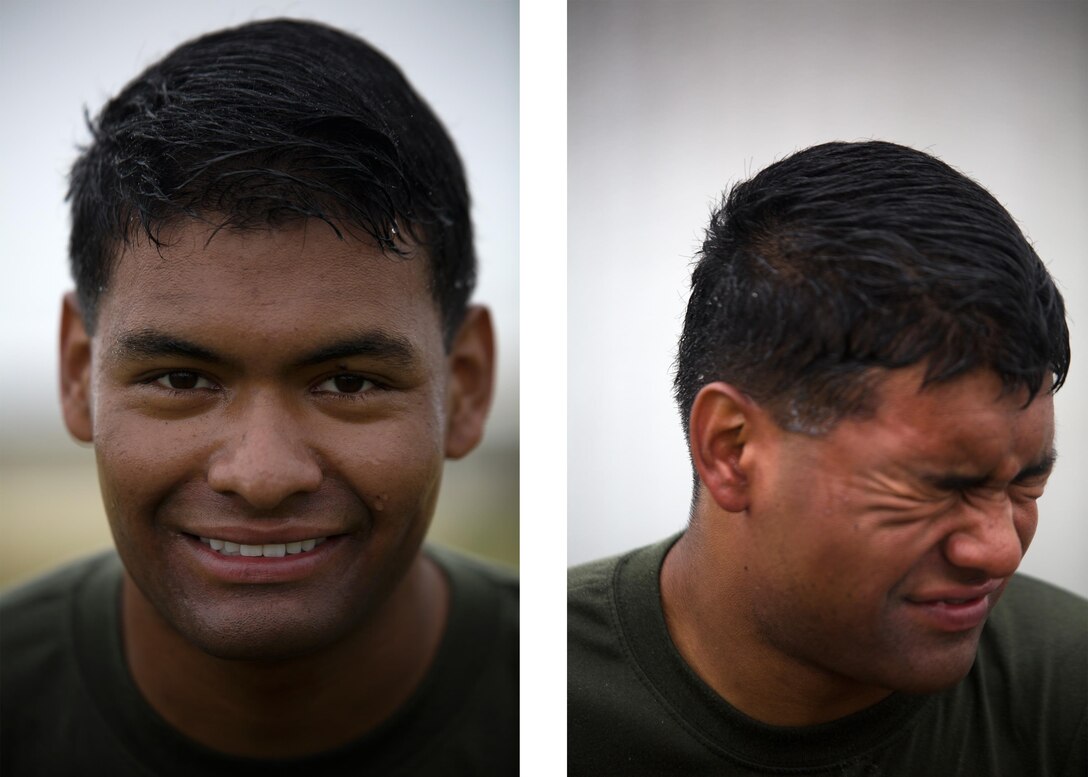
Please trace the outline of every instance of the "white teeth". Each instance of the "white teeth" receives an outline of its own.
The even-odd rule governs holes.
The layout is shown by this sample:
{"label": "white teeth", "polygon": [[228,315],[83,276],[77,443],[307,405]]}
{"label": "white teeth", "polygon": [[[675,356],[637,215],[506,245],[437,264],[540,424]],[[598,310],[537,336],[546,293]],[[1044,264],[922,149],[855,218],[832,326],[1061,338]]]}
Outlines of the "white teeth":
{"label": "white teeth", "polygon": [[240,555],[246,557],[266,557],[277,558],[313,550],[318,545],[324,542],[327,538],[323,537],[294,542],[253,545],[235,543],[228,541],[205,537],[199,537],[200,541],[222,555],[233,556]]}

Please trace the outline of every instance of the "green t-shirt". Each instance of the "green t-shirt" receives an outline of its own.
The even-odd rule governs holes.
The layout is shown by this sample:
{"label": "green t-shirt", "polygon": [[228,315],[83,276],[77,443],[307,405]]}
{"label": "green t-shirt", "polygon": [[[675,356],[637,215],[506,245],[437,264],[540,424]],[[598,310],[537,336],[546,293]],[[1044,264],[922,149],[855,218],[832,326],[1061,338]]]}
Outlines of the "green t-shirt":
{"label": "green t-shirt", "polygon": [[226,756],[191,741],[168,725],[146,702],[131,679],[121,653],[119,609],[122,568],[113,551],[78,563],[4,595],[0,604],[0,713],[0,771],[4,776],[159,777],[257,777],[343,775],[515,775],[518,767],[518,587],[515,579],[451,552],[430,548],[426,551],[446,572],[452,585],[448,626],[435,660],[418,689],[402,708],[365,738],[319,756],[277,761]]}
{"label": "green t-shirt", "polygon": [[669,636],[660,604],[659,572],[673,539],[623,555],[572,569],[569,574],[568,647],[568,762],[570,775],[782,775],[954,777],[960,775],[995,777],[1085,777],[1088,773],[1088,601],[1024,575],[1013,577],[985,627],[975,663],[967,677],[954,687],[933,695],[892,694],[880,703],[842,719],[813,727],[775,727],[753,720],[731,706],[706,685],[683,660]]}

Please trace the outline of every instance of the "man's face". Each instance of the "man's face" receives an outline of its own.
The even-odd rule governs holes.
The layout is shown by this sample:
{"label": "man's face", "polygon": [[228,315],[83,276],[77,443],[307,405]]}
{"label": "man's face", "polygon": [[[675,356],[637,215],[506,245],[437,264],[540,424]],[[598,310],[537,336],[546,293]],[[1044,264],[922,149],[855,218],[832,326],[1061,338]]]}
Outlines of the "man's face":
{"label": "man's face", "polygon": [[142,241],[122,254],[100,307],[89,369],[89,413],[104,502],[119,553],[138,589],[180,633],[210,653],[230,657],[294,656],[331,643],[363,621],[413,561],[434,509],[447,442],[452,397],[450,358],[444,353],[439,313],[428,290],[425,257],[390,258],[362,241],[340,240],[322,223],[255,232],[210,231],[191,223],[166,232],[162,252]]}
{"label": "man's face", "polygon": [[757,630],[772,649],[836,675],[882,688],[924,692],[954,684],[971,668],[984,621],[1031,541],[1037,524],[1036,499],[1041,495],[1053,460],[1053,401],[1042,394],[1025,408],[1026,393],[1003,395],[997,375],[982,371],[920,392],[920,367],[893,372],[880,387],[878,410],[871,419],[843,421],[822,438],[777,431],[749,463],[752,488],[749,516],[755,554],[749,559]]}

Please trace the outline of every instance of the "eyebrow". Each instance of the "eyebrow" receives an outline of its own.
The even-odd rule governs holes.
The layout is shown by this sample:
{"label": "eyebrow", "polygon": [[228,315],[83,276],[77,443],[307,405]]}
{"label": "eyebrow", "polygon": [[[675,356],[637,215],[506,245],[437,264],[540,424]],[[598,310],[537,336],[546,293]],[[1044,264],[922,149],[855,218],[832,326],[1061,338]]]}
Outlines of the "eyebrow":
{"label": "eyebrow", "polygon": [[110,349],[111,355],[122,359],[139,360],[167,357],[182,357],[216,364],[227,363],[227,359],[211,350],[190,341],[152,329],[124,332]]}
{"label": "eyebrow", "polygon": [[[992,480],[991,474],[977,476],[955,475],[928,475],[923,478],[926,482],[942,490],[961,491],[979,488],[984,486]],[[1057,454],[1055,448],[1050,448],[1042,457],[1020,470],[1012,480],[1011,483],[1021,483],[1039,477],[1047,475],[1052,471],[1057,459]]]}
{"label": "eyebrow", "polygon": [[[325,362],[360,356],[379,360],[404,368],[412,367],[419,359],[418,350],[407,338],[381,330],[364,330],[318,346],[298,358],[292,365],[297,368],[317,365]],[[123,360],[146,360],[165,357],[177,357],[221,365],[231,364],[232,360],[226,356],[192,341],[153,329],[145,329],[121,334],[110,352]]]}
{"label": "eyebrow", "polygon": [[1056,449],[1051,448],[1036,462],[1027,466],[1020,471],[1012,481],[1017,483],[1050,474],[1057,460],[1057,454]]}
{"label": "eyebrow", "polygon": [[379,330],[373,330],[362,333],[358,333],[329,343],[304,356],[296,363],[296,367],[307,367],[330,361],[359,356],[377,359],[401,367],[411,367],[417,362],[419,355],[415,346],[404,337]]}

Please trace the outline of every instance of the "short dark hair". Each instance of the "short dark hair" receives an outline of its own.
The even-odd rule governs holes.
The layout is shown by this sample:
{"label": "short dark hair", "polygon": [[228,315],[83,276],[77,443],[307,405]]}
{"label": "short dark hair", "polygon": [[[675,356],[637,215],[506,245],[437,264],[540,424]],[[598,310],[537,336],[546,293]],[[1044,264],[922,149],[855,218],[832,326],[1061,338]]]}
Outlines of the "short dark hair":
{"label": "short dark hair", "polygon": [[403,237],[422,247],[428,256],[430,286],[441,315],[447,346],[463,318],[475,281],[476,264],[464,171],[453,143],[437,117],[391,61],[359,38],[317,23],[282,19],[257,22],[207,35],[184,44],[133,80],[88,123],[93,138],[72,167],[69,194],[72,210],[70,262],[85,323],[93,332],[99,296],[107,289],[113,265],[124,246],[141,233],[158,246],[161,228],[183,219],[201,219],[218,228],[243,229],[272,227],[311,217],[325,221],[341,238],[358,230],[394,257],[405,254]]}
{"label": "short dark hair", "polygon": [[768,409],[782,428],[815,435],[825,432],[842,418],[872,412],[873,379],[887,370],[925,363],[925,385],[950,380],[978,367],[996,371],[1008,391],[1024,386],[1033,398],[1052,376],[1051,392],[1063,385],[1071,354],[1063,300],[1047,270],[1008,212],[980,185],[931,155],[889,142],[825,143],[800,151],[733,187],[711,219],[697,264],[676,364],[675,390],[686,433],[693,400],[703,386],[716,380],[731,383]]}

